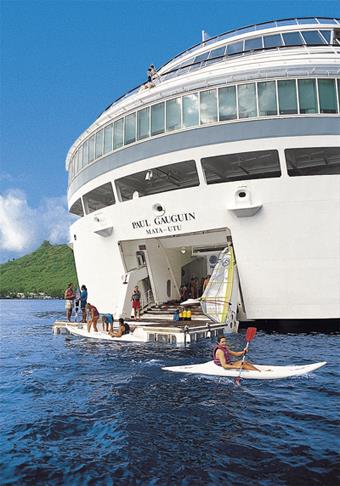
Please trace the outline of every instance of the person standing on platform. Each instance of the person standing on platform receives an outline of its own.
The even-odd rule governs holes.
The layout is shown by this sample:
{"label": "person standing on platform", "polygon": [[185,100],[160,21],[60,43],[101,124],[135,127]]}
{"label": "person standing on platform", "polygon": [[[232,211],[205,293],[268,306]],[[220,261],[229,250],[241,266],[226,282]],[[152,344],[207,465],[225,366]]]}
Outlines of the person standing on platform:
{"label": "person standing on platform", "polygon": [[88,297],[87,289],[85,285],[83,285],[81,286],[80,299],[80,306],[82,313],[82,323],[86,323],[87,322],[86,317],[86,313],[87,295]]}
{"label": "person standing on platform", "polygon": [[66,317],[69,323],[70,321],[71,323],[71,318],[72,312],[75,296],[72,283],[69,283],[66,290],[65,289],[64,297],[65,301]]}
{"label": "person standing on platform", "polygon": [[93,330],[98,333],[97,324],[99,317],[99,313],[96,307],[92,305],[89,303],[87,303],[87,310],[89,311],[90,317],[90,318],[87,324],[87,331],[89,332],[91,331],[91,327],[93,324]]}
{"label": "person standing on platform", "polygon": [[138,286],[135,286],[133,292],[132,297],[131,295],[132,308],[134,312],[134,318],[135,320],[139,320],[140,318],[140,304],[141,294],[139,290]]}

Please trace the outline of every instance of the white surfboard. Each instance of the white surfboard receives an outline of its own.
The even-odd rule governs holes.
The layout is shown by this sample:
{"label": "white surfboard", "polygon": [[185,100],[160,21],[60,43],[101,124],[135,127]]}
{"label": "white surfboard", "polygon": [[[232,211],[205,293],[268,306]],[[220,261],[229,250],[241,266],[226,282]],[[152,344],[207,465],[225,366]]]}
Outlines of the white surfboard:
{"label": "white surfboard", "polygon": [[73,335],[88,338],[100,340],[110,341],[125,342],[147,342],[147,334],[141,329],[137,328],[131,333],[123,335],[120,337],[112,337],[106,332],[101,331],[95,332],[92,329],[89,333],[86,329],[79,328],[72,326],[66,325],[66,328],[69,333]]}
{"label": "white surfboard", "polygon": [[[320,362],[307,365],[295,365],[281,366],[261,365],[253,364],[261,371],[246,370],[242,370],[241,377],[243,379],[279,379],[302,375],[309,373],[325,365],[327,362]],[[239,369],[225,369],[217,365],[212,361],[200,364],[168,367],[161,368],[166,371],[185,373],[230,377],[239,377]]]}

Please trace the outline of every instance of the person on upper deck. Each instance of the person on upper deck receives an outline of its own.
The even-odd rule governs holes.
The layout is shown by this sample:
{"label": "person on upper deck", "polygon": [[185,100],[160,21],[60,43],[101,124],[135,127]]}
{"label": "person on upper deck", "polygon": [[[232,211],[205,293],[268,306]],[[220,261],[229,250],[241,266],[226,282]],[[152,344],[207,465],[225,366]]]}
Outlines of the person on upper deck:
{"label": "person on upper deck", "polygon": [[224,368],[225,369],[240,369],[242,365],[242,369],[247,370],[253,370],[260,371],[254,366],[250,363],[246,361],[242,362],[242,360],[232,362],[231,356],[239,357],[243,356],[247,352],[247,348],[244,348],[243,351],[236,352],[232,351],[228,348],[226,339],[224,335],[218,336],[217,344],[213,351],[213,360],[216,365]]}

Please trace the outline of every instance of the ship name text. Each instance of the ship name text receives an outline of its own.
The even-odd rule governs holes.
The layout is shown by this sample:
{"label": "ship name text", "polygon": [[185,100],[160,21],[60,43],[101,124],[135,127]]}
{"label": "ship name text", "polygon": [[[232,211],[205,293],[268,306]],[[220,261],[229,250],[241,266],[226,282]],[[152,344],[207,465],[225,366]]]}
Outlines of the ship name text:
{"label": "ship name text", "polygon": [[145,228],[146,234],[150,235],[155,234],[165,234],[180,231],[182,227],[181,223],[188,221],[195,220],[196,218],[195,212],[185,212],[185,213],[166,215],[155,216],[152,220],[148,219],[143,219],[132,222],[132,229],[141,229]]}

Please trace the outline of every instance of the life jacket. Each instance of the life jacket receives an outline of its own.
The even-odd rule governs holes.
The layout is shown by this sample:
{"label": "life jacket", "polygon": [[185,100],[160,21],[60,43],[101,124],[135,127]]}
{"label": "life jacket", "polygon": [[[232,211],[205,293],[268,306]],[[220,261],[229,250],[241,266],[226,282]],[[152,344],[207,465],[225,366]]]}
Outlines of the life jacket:
{"label": "life jacket", "polygon": [[130,332],[130,327],[128,323],[124,322],[124,324],[123,324],[125,328],[125,330],[123,334],[129,334]]}
{"label": "life jacket", "polygon": [[186,314],[187,320],[191,320],[192,314],[191,310],[189,310],[191,309],[187,310]]}
{"label": "life jacket", "polygon": [[213,351],[213,360],[216,365],[221,366],[222,366],[220,360],[216,357],[216,353],[219,349],[223,351],[225,358],[226,363],[229,364],[231,363],[231,357],[229,353],[228,349],[220,345],[216,345]]}

